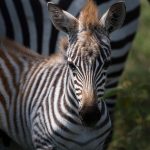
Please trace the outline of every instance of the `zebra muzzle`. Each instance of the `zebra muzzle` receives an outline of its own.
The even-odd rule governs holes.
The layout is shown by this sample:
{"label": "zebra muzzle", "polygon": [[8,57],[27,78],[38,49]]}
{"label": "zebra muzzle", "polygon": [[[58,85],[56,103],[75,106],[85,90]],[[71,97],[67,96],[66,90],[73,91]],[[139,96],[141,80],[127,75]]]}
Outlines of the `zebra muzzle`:
{"label": "zebra muzzle", "polygon": [[83,125],[89,127],[94,127],[99,120],[100,120],[100,111],[98,107],[98,105],[93,105],[95,106],[85,106],[81,108],[79,112],[81,119]]}

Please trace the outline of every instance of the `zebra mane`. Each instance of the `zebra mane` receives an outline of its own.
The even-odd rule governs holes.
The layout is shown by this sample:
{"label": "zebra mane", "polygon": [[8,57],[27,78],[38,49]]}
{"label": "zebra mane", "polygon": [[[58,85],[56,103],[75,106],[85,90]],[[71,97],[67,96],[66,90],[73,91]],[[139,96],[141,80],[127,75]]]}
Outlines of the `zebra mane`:
{"label": "zebra mane", "polygon": [[4,48],[5,51],[9,52],[9,53],[18,57],[23,58],[27,61],[30,62],[37,62],[42,61],[47,62],[48,65],[50,65],[58,63],[63,63],[64,61],[63,56],[62,58],[61,52],[57,52],[53,54],[50,56],[44,56],[35,52],[34,51],[23,46],[14,41],[11,40],[7,38],[0,38],[0,46]]}
{"label": "zebra mane", "polygon": [[80,21],[81,28],[88,29],[90,29],[98,25],[99,23],[99,19],[100,17],[98,13],[99,11],[98,12],[98,8],[97,6],[93,0],[88,0],[86,4],[80,13],[79,18],[79,23]]}
{"label": "zebra mane", "polygon": [[30,59],[35,60],[36,60],[40,58],[41,59],[45,58],[43,57],[45,56],[40,55],[32,50],[29,49],[19,44],[18,43],[7,38],[0,38],[0,43],[3,48],[4,46],[6,51],[7,50],[9,52],[14,54],[15,55],[26,58],[32,60]]}
{"label": "zebra mane", "polygon": [[66,51],[68,47],[69,43],[67,36],[64,36],[60,38],[59,47],[59,49],[63,54],[65,50]]}

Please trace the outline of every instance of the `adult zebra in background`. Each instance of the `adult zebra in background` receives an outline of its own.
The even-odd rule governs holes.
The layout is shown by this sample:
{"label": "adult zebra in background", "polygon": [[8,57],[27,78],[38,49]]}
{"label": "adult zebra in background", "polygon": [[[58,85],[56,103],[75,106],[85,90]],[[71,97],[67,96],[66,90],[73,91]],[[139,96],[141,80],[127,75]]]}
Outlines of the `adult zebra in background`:
{"label": "adult zebra in background", "polygon": [[[58,49],[56,45],[57,45],[60,37],[62,33],[57,31],[54,26],[50,23],[48,13],[47,7],[46,0],[1,0],[0,3],[0,37],[8,37],[34,50],[44,55],[48,55],[54,53]],[[106,84],[107,89],[116,87],[118,85],[119,79],[124,69],[125,62],[130,48],[133,40],[137,31],[137,28],[140,11],[140,0],[125,0],[127,15],[124,23],[122,28],[112,33],[110,37],[111,39],[111,43],[112,51],[111,55],[112,59],[111,60],[111,64],[108,71],[108,81]],[[71,13],[76,16],[78,16],[80,10],[83,6],[87,0],[54,0],[55,4],[56,3],[62,8],[69,11]],[[102,14],[108,9],[111,4],[117,1],[115,0],[95,0],[98,5],[100,10],[101,10]],[[113,96],[106,100],[107,104],[112,115],[116,101],[116,95]]]}
{"label": "adult zebra in background", "polygon": [[52,150],[55,148],[58,150],[103,150],[105,142],[109,135],[111,130],[111,121],[106,103],[103,99],[109,63],[111,58],[111,48],[109,34],[120,27],[122,25],[125,18],[125,6],[124,2],[119,2],[111,6],[109,10],[101,17],[99,15],[97,5],[90,0],[88,2],[82,11],[78,19],[65,11],[62,10],[54,4],[48,2],[48,9],[51,20],[57,29],[64,31],[68,34],[68,39],[63,45],[64,53],[59,53],[49,57],[43,56],[29,50],[15,43],[5,39],[1,39],[0,54],[0,115],[1,121],[0,128],[24,148],[28,149],[45,150]]}
{"label": "adult zebra in background", "polygon": [[[51,0],[15,0],[11,1],[7,0],[0,0],[0,22],[1,28],[0,33],[0,37],[8,37],[38,52],[39,53],[46,55],[52,54],[57,49],[56,45],[61,34],[56,30],[54,26],[50,23],[47,8],[46,10],[47,5],[46,1],[53,1]],[[120,56],[118,51],[122,51],[122,56],[125,52],[127,55],[127,51],[130,47],[130,44],[134,38],[134,36],[137,30],[138,21],[140,12],[140,0],[125,0],[127,14],[123,27],[119,30],[114,32],[111,36],[112,49],[117,51],[113,53],[117,53],[116,58]],[[63,9],[68,11],[75,16],[78,16],[81,9],[85,5],[86,0],[52,0],[56,3]],[[109,6],[116,2],[116,0],[95,0],[98,5],[100,10],[102,14],[109,8]],[[119,41],[120,45],[117,44]]]}

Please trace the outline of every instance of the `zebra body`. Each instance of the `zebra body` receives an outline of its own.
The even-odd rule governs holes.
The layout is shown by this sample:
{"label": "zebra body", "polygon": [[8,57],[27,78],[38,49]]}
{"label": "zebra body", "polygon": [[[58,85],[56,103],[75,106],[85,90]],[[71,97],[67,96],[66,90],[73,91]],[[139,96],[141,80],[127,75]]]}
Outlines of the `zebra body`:
{"label": "zebra body", "polygon": [[87,4],[80,14],[79,19],[76,18],[67,12],[62,10],[52,3],[48,3],[48,9],[51,20],[57,29],[64,31],[68,34],[67,48],[63,50],[63,54],[56,54],[50,58],[41,56],[26,49],[16,44],[16,43],[1,39],[0,64],[0,108],[0,117],[2,121],[0,127],[5,132],[20,145],[27,149],[46,150],[51,150],[55,148],[58,150],[82,150],[103,150],[105,142],[111,131],[111,120],[107,106],[102,98],[104,93],[107,75],[106,75],[111,57],[111,52],[109,34],[118,28],[122,25],[125,17],[125,6],[122,1],[111,6],[109,10],[100,18],[96,4],[94,4],[92,0],[89,0]]}
{"label": "zebra body", "polygon": [[[1,83],[0,94],[0,115],[1,121],[0,128],[8,134],[11,138],[25,149],[39,149],[37,150],[56,147],[57,150],[64,150],[68,149],[79,150],[83,150],[102,149],[105,139],[109,135],[111,127],[111,123],[105,102],[103,102],[98,106],[103,109],[101,109],[101,118],[96,125],[95,128],[88,128],[84,127],[80,119],[78,108],[78,103],[68,89],[71,84],[68,80],[69,71],[66,65],[62,63],[60,59],[54,63],[50,58],[44,58],[37,55],[34,55],[30,57],[25,53],[25,54],[17,50],[10,41],[6,41],[8,42],[4,42],[0,49],[0,59],[1,73],[0,79]],[[14,50],[16,54],[13,57],[11,50]],[[7,47],[4,43],[8,44],[9,42],[11,47]],[[8,69],[8,66],[7,62],[11,63]],[[4,83],[4,75],[5,77],[6,83]],[[33,145],[33,143],[37,143],[37,145]]]}
{"label": "zebra body", "polygon": [[[21,83],[25,84],[24,79],[26,78],[26,74],[29,69],[33,63],[31,60],[31,58],[29,59],[26,54],[21,57],[18,54],[22,51],[16,51],[17,54],[14,55],[12,51],[16,50],[16,46],[10,42],[8,40],[7,45],[7,47],[3,45],[1,42],[0,55],[0,103],[1,101],[0,108],[1,106],[0,112],[0,116],[1,120],[0,125],[0,129],[1,129],[7,133],[11,138],[19,144],[20,144],[26,147],[27,145],[25,144],[31,145],[31,132],[27,132],[29,127],[30,127],[29,116],[26,119],[26,111],[24,105],[25,102],[23,96],[23,90],[21,93],[22,87],[23,86]],[[31,61],[25,61],[26,58]],[[17,49],[21,49],[20,45]]]}

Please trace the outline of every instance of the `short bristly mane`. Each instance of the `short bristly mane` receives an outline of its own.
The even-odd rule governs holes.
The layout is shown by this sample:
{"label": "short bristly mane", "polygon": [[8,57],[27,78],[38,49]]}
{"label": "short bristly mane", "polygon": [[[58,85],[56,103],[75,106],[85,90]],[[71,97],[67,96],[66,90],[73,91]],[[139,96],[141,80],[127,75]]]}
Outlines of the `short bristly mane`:
{"label": "short bristly mane", "polygon": [[[79,18],[80,25],[79,25],[81,30],[82,29],[88,30],[88,31],[93,29],[94,27],[99,26],[99,20],[100,18],[98,8],[94,1],[92,0],[87,0],[87,3],[86,4],[81,11],[78,20]],[[62,37],[60,40],[59,45],[59,49],[64,55],[64,52],[67,50],[68,46],[68,42],[69,42],[67,37]],[[92,33],[88,33],[85,35],[86,37],[86,38],[90,36],[87,36],[87,34],[89,34],[88,35]]]}
{"label": "short bristly mane", "polygon": [[11,40],[8,38],[3,37],[1,38],[0,39],[0,44],[1,46],[5,46],[7,51],[11,52],[9,53],[14,53],[14,54],[19,56],[19,55],[27,58],[28,59],[36,59],[36,60],[40,58],[40,59],[44,59],[44,57],[33,51],[32,50],[25,47],[16,42]]}
{"label": "short bristly mane", "polygon": [[64,36],[60,38],[59,44],[59,48],[60,52],[64,53],[67,49],[69,44],[69,42],[67,36]]}
{"label": "short bristly mane", "polygon": [[100,18],[98,13],[99,11],[98,12],[98,8],[97,6],[93,0],[88,0],[85,6],[82,10],[79,16],[79,20],[81,28],[88,29],[90,29],[92,26],[92,28],[98,25],[99,23],[99,18]]}
{"label": "short bristly mane", "polygon": [[60,52],[57,52],[53,54],[50,56],[44,56],[37,53],[23,46],[18,43],[7,38],[0,38],[0,46],[5,48],[5,52],[6,50],[10,53],[16,56],[21,58],[21,57],[29,61],[40,61],[47,62],[48,65],[53,65],[57,63],[63,63],[64,61],[64,60]]}

